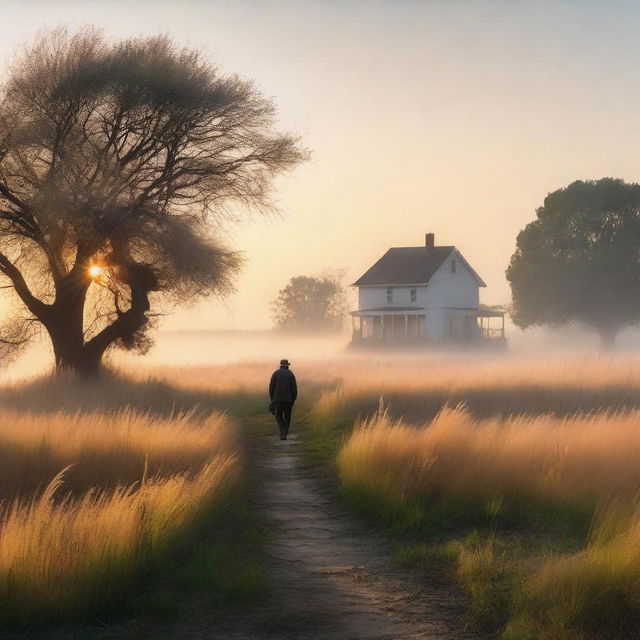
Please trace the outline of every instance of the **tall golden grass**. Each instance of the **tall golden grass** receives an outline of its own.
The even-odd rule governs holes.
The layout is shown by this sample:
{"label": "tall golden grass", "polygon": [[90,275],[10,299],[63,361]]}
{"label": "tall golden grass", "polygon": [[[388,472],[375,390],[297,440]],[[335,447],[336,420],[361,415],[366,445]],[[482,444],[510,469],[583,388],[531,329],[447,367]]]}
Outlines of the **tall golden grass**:
{"label": "tall golden grass", "polygon": [[447,405],[455,406],[463,402],[474,417],[506,416],[520,413],[569,415],[580,412],[640,407],[640,359],[632,356],[565,355],[543,358],[488,357],[459,360],[448,358],[427,357],[423,359],[399,360],[345,361],[326,368],[340,381],[332,386],[329,374],[322,379],[315,371],[313,379],[319,382],[319,393],[314,404],[316,419],[329,420],[368,415],[375,411],[382,395],[392,414],[417,421],[433,417]]}
{"label": "tall golden grass", "polygon": [[[463,402],[475,418],[520,413],[569,415],[578,412],[640,407],[640,358],[632,355],[565,354],[540,357],[481,354],[475,357],[422,354],[418,357],[359,356],[293,361],[293,367],[299,382],[299,406],[313,406],[315,419],[353,419],[375,412],[381,395],[393,414],[417,421],[433,417],[446,405],[454,406]],[[127,369],[127,375],[138,383],[129,389],[118,389],[117,394],[136,406],[165,406],[171,402],[178,410],[198,404],[206,408],[208,402],[242,412],[250,405],[254,410],[265,410],[268,379],[278,363],[257,360],[218,365],[183,367],[161,366],[151,369],[144,367]],[[62,389],[59,393],[69,397],[69,401],[87,408],[104,406],[104,398],[89,391],[76,395]],[[50,410],[51,404],[45,397],[36,401],[45,410]],[[162,397],[162,384],[171,386],[172,392]],[[14,395],[12,406],[25,407]]]}
{"label": "tall golden grass", "polygon": [[225,415],[217,412],[204,419],[195,419],[191,414],[183,414],[172,417],[160,417],[126,408],[121,410],[110,412],[34,414],[12,410],[0,410],[0,498],[34,494],[45,487],[61,469],[68,467],[62,488],[66,491],[82,492],[94,487],[110,487],[130,484],[140,480],[143,475],[166,478],[178,473],[196,473],[220,452],[222,442],[226,440],[223,449],[233,448],[233,435]]}
{"label": "tall golden grass", "polygon": [[236,472],[232,457],[211,460],[201,471],[191,476],[185,473],[147,479],[135,485],[107,490],[91,489],[78,499],[67,496],[61,500],[55,497],[64,486],[64,473],[59,474],[38,498],[20,499],[4,505],[0,530],[0,618],[6,623],[51,621],[105,610],[133,587],[140,571],[154,558],[164,553],[180,532],[210,505]]}
{"label": "tall golden grass", "polygon": [[638,618],[640,611],[640,512],[637,500],[607,505],[598,516],[587,546],[583,551],[549,559],[528,579],[514,617],[503,634],[503,640],[521,640],[526,637],[542,640],[590,640],[595,637],[634,638],[638,636]]}
{"label": "tall golden grass", "polygon": [[446,408],[427,427],[417,428],[392,419],[387,412],[378,412],[358,425],[338,455],[339,474],[345,486],[372,492],[391,501],[405,501],[419,498],[445,500],[478,500],[488,502],[500,499],[595,505],[608,497],[635,496],[640,476],[640,412],[608,413],[560,418],[549,416],[517,416],[476,421],[462,408]]}
{"label": "tall golden grass", "polygon": [[506,584],[513,560],[494,553],[492,532],[486,542],[472,549],[459,545],[458,574],[472,596],[474,612],[482,619],[491,618],[491,608],[508,608],[511,597],[514,616],[503,635],[503,640],[588,640],[606,631],[613,637],[632,637],[640,614],[640,511],[637,505],[640,470],[640,412],[600,413],[565,417],[524,415],[476,420],[463,408],[447,408],[422,428],[404,424],[382,410],[357,425],[337,456],[338,471],[344,487],[364,503],[380,505],[380,513],[400,513],[407,520],[417,504],[427,513],[444,506],[446,513],[465,516],[467,525],[489,525],[503,513],[517,514],[517,521],[528,526],[527,517],[545,515],[550,519],[576,509],[595,524],[583,551],[566,555],[555,551],[546,557],[532,559],[514,568],[515,573],[528,572],[521,594],[515,598],[508,591],[516,583],[499,585],[495,577],[503,573]]}
{"label": "tall golden grass", "polygon": [[[593,352],[577,352],[512,354],[508,352],[497,354],[486,352],[449,354],[425,351],[412,356],[406,352],[391,354],[355,353],[323,358],[305,358],[295,353],[288,353],[293,369],[301,383],[300,390],[332,390],[341,386],[346,394],[374,396],[387,395],[396,391],[414,395],[449,392],[457,395],[469,390],[511,390],[519,388],[595,389],[606,388],[640,388],[640,357],[636,354],[609,354]],[[257,352],[255,358],[228,363],[187,366],[173,366],[165,363],[152,367],[128,363],[122,369],[129,378],[142,383],[154,378],[166,381],[176,388],[234,394],[266,395],[270,375],[278,366],[277,359],[263,360]],[[283,336],[281,342],[285,355],[290,345]],[[145,392],[133,386],[131,398]]]}
{"label": "tall golden grass", "polygon": [[[13,389],[18,394],[16,405],[27,404],[29,396],[34,397],[33,411],[4,408],[0,411],[0,623],[16,623],[56,620],[103,612],[137,585],[137,580],[154,559],[162,557],[196,520],[226,495],[240,475],[239,446],[232,421],[222,412],[171,413],[166,403],[166,385],[155,388],[160,412],[154,412],[154,395],[138,400],[144,411],[127,405],[128,394],[135,395],[136,382],[108,377],[90,385],[64,376],[57,380],[41,381]],[[67,410],[47,412],[39,402],[52,401],[41,396],[42,388],[56,389]],[[95,398],[86,405],[85,393]],[[94,407],[101,402],[105,406],[99,410]]]}

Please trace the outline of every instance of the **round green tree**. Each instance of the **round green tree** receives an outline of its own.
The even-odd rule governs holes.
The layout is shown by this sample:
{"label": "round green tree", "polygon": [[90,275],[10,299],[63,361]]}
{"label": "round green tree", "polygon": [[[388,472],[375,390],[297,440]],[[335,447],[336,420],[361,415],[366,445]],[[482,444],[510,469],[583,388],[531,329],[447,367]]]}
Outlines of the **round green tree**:
{"label": "round green tree", "polygon": [[523,328],[538,325],[559,325],[576,321],[592,327],[599,333],[604,348],[611,348],[619,331],[640,321],[640,185],[613,178],[605,178],[595,181],[577,181],[548,195],[536,213],[536,218],[518,234],[516,249],[506,273],[511,286],[513,302],[512,315],[515,324]]}
{"label": "round green tree", "polygon": [[273,316],[276,328],[295,331],[338,331],[343,327],[346,314],[346,297],[340,274],[328,274],[321,277],[297,276],[291,278],[286,286],[279,291],[277,299],[272,303]]}

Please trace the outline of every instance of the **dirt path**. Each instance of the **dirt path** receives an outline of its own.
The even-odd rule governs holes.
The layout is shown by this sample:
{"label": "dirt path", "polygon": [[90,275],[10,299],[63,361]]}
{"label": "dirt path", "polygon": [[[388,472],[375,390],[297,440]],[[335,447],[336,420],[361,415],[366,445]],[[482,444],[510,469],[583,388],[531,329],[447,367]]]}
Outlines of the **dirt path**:
{"label": "dirt path", "polygon": [[266,567],[275,606],[263,619],[253,625],[253,637],[278,639],[311,638],[333,640],[450,639],[475,638],[473,634],[465,632],[461,618],[462,612],[454,593],[442,587],[425,586],[394,567],[388,543],[364,529],[348,515],[339,510],[301,466],[296,451],[299,446],[298,437],[294,435],[285,442],[268,439],[258,457],[259,491],[256,506],[273,522],[274,538],[267,550]]}
{"label": "dirt path", "polygon": [[53,633],[8,635],[0,637],[39,640],[238,640],[461,640],[477,638],[474,634],[465,631],[462,618],[463,611],[453,590],[420,580],[420,576],[393,566],[393,549],[388,541],[365,528],[360,522],[339,508],[320,484],[300,463],[298,435],[294,435],[284,443],[271,436],[258,439],[254,456],[257,490],[253,506],[267,523],[273,537],[265,550],[264,567],[269,584],[267,597],[253,604],[243,604],[228,610],[208,606],[199,600],[187,604],[180,621],[159,625],[157,620],[149,625],[143,621],[130,621],[103,627],[60,629]]}

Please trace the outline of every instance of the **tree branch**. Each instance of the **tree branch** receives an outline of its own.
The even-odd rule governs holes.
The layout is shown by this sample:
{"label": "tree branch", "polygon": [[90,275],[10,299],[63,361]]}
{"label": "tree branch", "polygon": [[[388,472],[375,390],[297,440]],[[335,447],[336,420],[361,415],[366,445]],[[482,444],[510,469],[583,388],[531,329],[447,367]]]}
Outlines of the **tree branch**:
{"label": "tree branch", "polygon": [[126,279],[131,291],[131,301],[130,308],[125,311],[118,311],[118,316],[116,320],[85,343],[85,348],[90,352],[101,354],[116,340],[131,340],[137,332],[149,322],[146,315],[150,308],[149,293],[157,288],[157,281],[152,269],[148,265],[138,264],[132,261],[120,268],[126,273]]}
{"label": "tree branch", "polygon": [[28,286],[21,272],[4,254],[0,253],[0,272],[7,276],[13,284],[13,287],[17,294],[28,309],[38,318],[42,318],[46,313],[49,306],[44,303],[33,295]]}

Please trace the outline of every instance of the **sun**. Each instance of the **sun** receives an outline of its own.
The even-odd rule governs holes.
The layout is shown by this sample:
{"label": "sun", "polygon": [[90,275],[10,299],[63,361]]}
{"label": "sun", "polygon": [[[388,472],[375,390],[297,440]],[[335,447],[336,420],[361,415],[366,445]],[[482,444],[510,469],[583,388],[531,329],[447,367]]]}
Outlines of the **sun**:
{"label": "sun", "polygon": [[99,265],[95,264],[90,266],[88,270],[90,277],[95,280],[99,280],[105,277],[106,273],[106,269]]}

